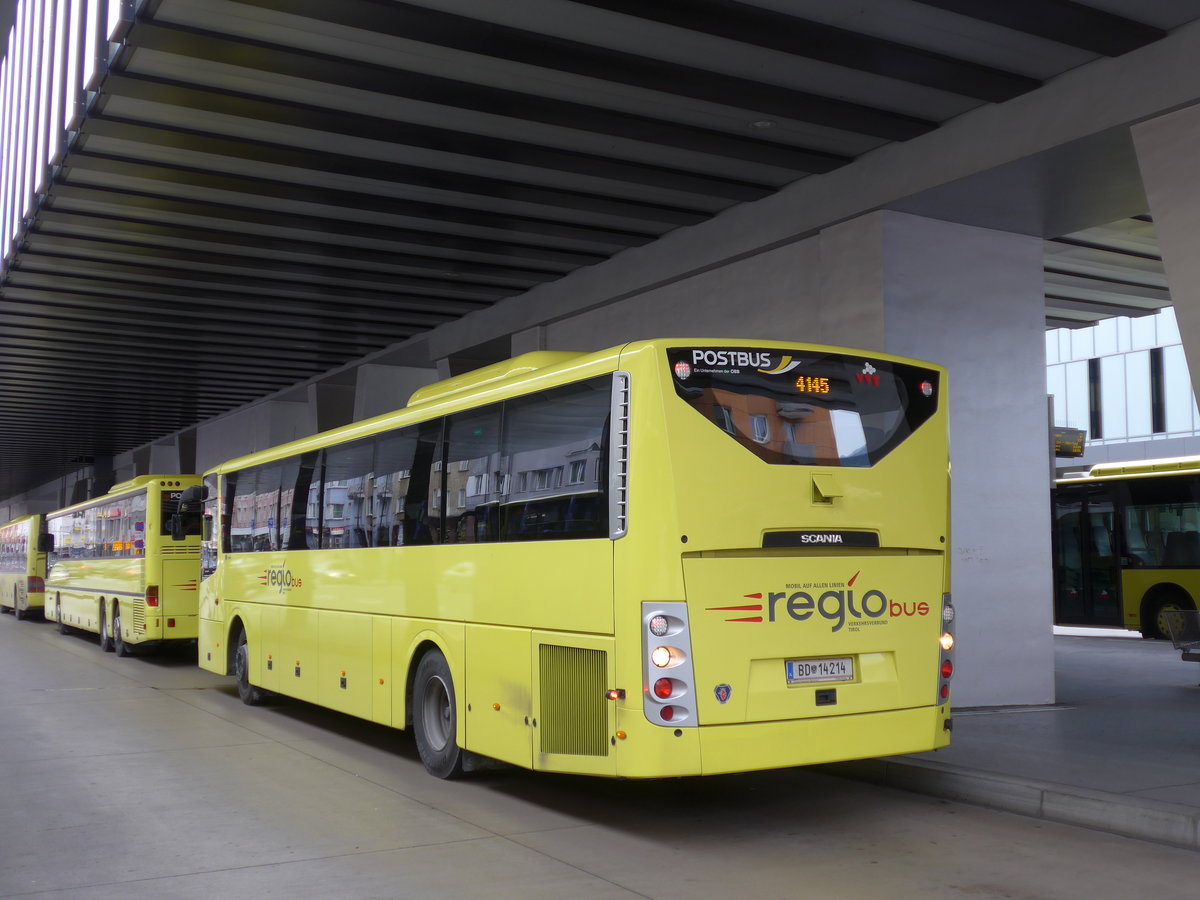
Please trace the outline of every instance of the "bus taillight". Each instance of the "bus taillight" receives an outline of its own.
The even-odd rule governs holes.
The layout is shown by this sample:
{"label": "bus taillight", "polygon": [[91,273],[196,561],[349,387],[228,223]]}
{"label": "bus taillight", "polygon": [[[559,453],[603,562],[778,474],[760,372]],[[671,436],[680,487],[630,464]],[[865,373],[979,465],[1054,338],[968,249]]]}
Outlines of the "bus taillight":
{"label": "bus taillight", "polygon": [[696,725],[694,680],[687,604],[682,602],[653,604],[646,603],[642,605],[643,685],[643,708],[647,720],[653,723],[692,727]]}
{"label": "bus taillight", "polygon": [[45,584],[44,579],[38,576],[27,576],[27,593],[44,593],[45,589]]}
{"label": "bus taillight", "polygon": [[937,696],[937,703],[942,704],[948,702],[950,691],[949,682],[954,673],[953,652],[955,641],[953,630],[953,626],[955,619],[955,611],[951,601],[951,594],[943,594],[942,611],[942,632],[939,638],[939,645],[941,652],[939,656],[939,684]]}
{"label": "bus taillight", "polygon": [[159,588],[155,585],[150,585],[146,587],[146,592],[145,597],[147,606],[156,607],[159,605]]}

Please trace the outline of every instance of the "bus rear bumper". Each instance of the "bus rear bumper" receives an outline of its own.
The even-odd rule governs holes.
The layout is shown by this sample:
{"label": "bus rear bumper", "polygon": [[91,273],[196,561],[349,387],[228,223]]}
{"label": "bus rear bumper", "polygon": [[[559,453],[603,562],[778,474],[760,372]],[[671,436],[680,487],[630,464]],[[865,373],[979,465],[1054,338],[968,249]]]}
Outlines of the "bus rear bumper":
{"label": "bus rear bumper", "polygon": [[629,728],[628,740],[616,742],[613,775],[629,778],[648,778],[722,774],[813,765],[924,752],[948,745],[950,738],[950,707],[946,705],[880,712],[768,722],[706,726],[685,729]]}
{"label": "bus rear bumper", "polygon": [[822,764],[849,760],[891,756],[932,750],[949,744],[950,730],[945,726],[950,714],[948,706],[922,708],[809,719],[698,728],[702,775],[765,769]]}

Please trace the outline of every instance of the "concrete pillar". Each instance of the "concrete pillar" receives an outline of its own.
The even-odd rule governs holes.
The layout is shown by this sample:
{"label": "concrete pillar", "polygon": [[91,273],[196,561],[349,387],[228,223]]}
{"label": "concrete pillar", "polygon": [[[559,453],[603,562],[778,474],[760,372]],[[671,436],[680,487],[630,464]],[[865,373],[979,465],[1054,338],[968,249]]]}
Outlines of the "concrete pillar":
{"label": "concrete pillar", "polygon": [[355,383],[320,382],[308,385],[309,406],[314,415],[314,428],[317,433],[348,424],[354,420],[355,400]]}
{"label": "concrete pillar", "polygon": [[1200,397],[1200,254],[1196,251],[1200,236],[1200,180],[1197,176],[1197,161],[1200,157],[1200,106],[1191,106],[1132,127],[1132,134],[1151,215],[1154,221],[1163,262],[1194,390]]}
{"label": "concrete pillar", "polygon": [[201,472],[224,461],[314,434],[316,417],[307,401],[269,400],[202,424],[196,429],[195,450],[196,471]]}
{"label": "concrete pillar", "polygon": [[936,362],[949,368],[951,413],[953,592],[959,614],[956,703],[967,705],[1039,704],[1053,702],[1052,602],[1045,382],[1042,240],[884,211],[832,227],[821,235],[821,293],[817,318],[822,342],[868,347]]}
{"label": "concrete pillar", "polygon": [[357,380],[354,401],[354,422],[403,408],[414,391],[437,380],[438,375],[436,369],[374,364],[363,364],[356,369]]}

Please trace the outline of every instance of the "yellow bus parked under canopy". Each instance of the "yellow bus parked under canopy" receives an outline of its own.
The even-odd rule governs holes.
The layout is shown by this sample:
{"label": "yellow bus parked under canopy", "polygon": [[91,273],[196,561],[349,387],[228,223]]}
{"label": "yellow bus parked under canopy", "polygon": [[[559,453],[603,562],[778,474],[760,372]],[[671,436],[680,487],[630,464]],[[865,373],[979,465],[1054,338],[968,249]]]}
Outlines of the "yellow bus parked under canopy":
{"label": "yellow bus parked under canopy", "polygon": [[948,468],[945,372],[934,366],[879,354],[774,342],[657,340],[590,354],[534,353],[420,389],[405,409],[219,465],[184,500],[184,521],[203,515],[199,656],[202,667],[235,677],[243,701],[257,704],[271,691],[412,731],[428,771],[448,778],[485,756],[536,770],[628,777],[724,773],[929,750],[948,743],[953,610],[948,595]]}
{"label": "yellow bus parked under canopy", "polygon": [[199,565],[199,528],[172,541],[170,527],[183,490],[200,483],[197,475],[146,475],[114,486],[106,495],[47,514],[47,529],[52,541],[47,582],[46,619],[57,622],[60,633],[75,629],[99,634],[101,649],[127,656],[134,645],[195,639],[197,635],[197,588]]}
{"label": "yellow bus parked under canopy", "polygon": [[0,527],[0,612],[12,611],[18,620],[33,614],[41,615],[44,603],[46,560],[43,517],[39,515],[27,515],[13,520]]}
{"label": "yellow bus parked under canopy", "polygon": [[1147,638],[1167,638],[1165,612],[1172,610],[1195,610],[1200,599],[1200,456],[1094,465],[1086,475],[1057,480],[1054,499],[1055,620],[1058,624],[1125,628],[1139,631]]}

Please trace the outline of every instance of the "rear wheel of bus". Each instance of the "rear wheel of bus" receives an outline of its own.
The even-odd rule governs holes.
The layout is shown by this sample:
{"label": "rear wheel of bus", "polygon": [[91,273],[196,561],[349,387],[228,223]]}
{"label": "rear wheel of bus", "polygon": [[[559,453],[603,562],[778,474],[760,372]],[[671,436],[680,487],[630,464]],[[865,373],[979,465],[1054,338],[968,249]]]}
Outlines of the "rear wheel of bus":
{"label": "rear wheel of bus", "polygon": [[63,617],[60,598],[56,598],[55,611],[55,616],[57,624],[57,630],[59,634],[65,635],[70,632],[70,628],[67,626]]}
{"label": "rear wheel of bus", "polygon": [[112,618],[112,625],[114,649],[117,656],[122,657],[129,657],[132,653],[132,648],[124,641],[123,636],[121,618],[121,610],[119,604],[114,604]]}
{"label": "rear wheel of bus", "polygon": [[100,649],[105,652],[112,652],[114,649],[114,642],[108,628],[107,619],[107,612],[105,603],[101,601],[99,612],[99,623]]}
{"label": "rear wheel of bus", "polygon": [[417,667],[413,685],[411,703],[415,743],[424,766],[430,774],[443,779],[458,777],[463,772],[462,753],[456,740],[456,702],[453,681],[448,664],[441,652],[435,649],[424,654]]}

